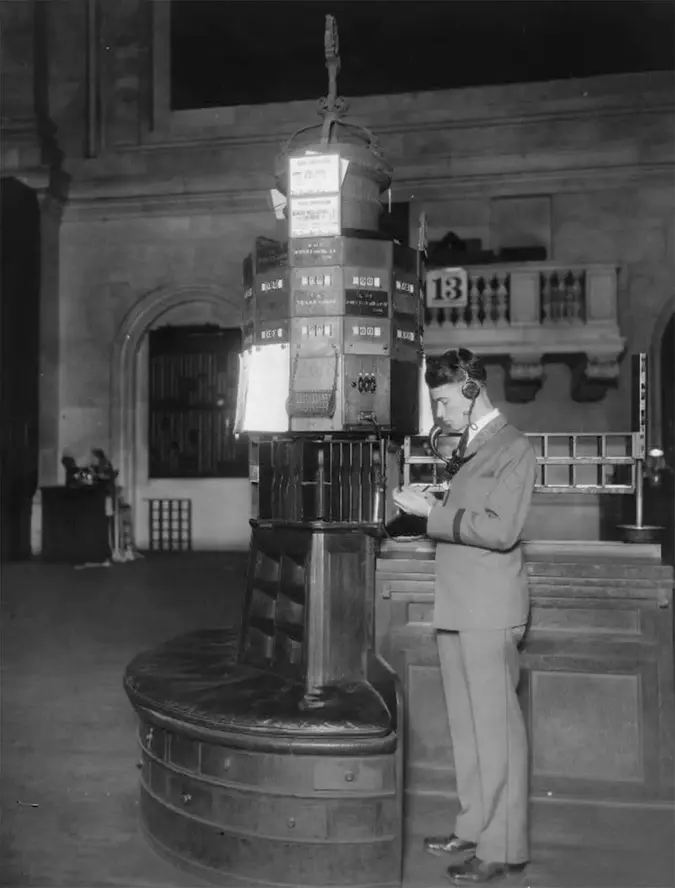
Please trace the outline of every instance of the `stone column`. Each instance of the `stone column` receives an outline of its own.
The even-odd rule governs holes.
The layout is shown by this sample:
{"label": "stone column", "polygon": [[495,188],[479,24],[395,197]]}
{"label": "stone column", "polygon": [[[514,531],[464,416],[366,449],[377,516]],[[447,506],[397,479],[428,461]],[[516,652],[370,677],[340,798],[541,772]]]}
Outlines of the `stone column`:
{"label": "stone column", "polygon": [[63,208],[61,202],[44,192],[41,196],[41,279],[39,327],[40,331],[39,429],[38,486],[33,502],[33,510],[31,528],[31,548],[34,555],[41,553],[42,542],[41,488],[62,483],[59,425],[61,405],[60,378],[61,344],[60,317],[61,313],[60,290],[60,243],[62,212]]}
{"label": "stone column", "polygon": [[36,27],[36,5],[34,0],[0,4],[0,29],[2,33],[2,50],[0,54],[0,105],[2,109],[2,136],[0,142],[3,176],[39,168],[41,161],[41,146],[35,105]]}

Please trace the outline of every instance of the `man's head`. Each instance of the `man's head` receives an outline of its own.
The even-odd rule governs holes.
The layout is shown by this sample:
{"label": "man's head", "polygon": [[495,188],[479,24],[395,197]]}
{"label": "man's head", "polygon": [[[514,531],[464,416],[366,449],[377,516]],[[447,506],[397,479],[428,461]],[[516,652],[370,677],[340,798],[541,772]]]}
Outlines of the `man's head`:
{"label": "man's head", "polygon": [[427,358],[425,380],[430,392],[435,423],[445,431],[463,431],[471,421],[479,419],[491,410],[492,406],[485,391],[486,371],[480,358],[471,351],[464,349],[453,349],[440,356]]}

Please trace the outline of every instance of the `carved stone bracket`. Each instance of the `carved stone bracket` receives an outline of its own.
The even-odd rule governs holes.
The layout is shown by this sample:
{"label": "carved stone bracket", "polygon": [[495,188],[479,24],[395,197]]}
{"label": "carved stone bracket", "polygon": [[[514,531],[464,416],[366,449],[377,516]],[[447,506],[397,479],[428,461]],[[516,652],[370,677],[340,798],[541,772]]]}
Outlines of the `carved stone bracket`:
{"label": "carved stone bracket", "polygon": [[544,374],[542,360],[542,355],[532,354],[523,355],[511,354],[509,358],[509,364],[504,384],[506,401],[514,403],[525,403],[534,399],[543,382]]}
{"label": "carved stone bracket", "polygon": [[578,402],[593,402],[601,400],[609,388],[617,386],[619,377],[619,352],[612,354],[599,354],[587,353],[572,367],[572,398]]}

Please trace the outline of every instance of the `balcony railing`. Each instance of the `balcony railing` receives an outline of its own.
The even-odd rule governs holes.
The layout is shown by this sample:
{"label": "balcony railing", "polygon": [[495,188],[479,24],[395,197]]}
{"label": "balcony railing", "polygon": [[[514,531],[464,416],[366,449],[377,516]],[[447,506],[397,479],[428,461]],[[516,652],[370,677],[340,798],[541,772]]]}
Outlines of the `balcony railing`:
{"label": "balcony railing", "polygon": [[[620,332],[617,313],[618,268],[606,265],[575,266],[552,262],[465,268],[468,276],[467,303],[462,308],[425,306],[425,352],[432,354],[458,347],[470,348],[485,357],[505,356],[510,358],[511,382],[531,390],[531,396],[541,383],[543,357],[559,355],[578,355],[584,368],[575,385],[579,399],[596,400],[618,376],[618,359],[624,348],[624,340]],[[582,382],[586,384],[586,396],[581,392]]]}
{"label": "balcony railing", "polygon": [[617,269],[612,266],[594,265],[581,267],[561,265],[554,263],[535,263],[519,266],[493,266],[468,268],[468,303],[464,308],[425,308],[426,340],[443,338],[443,344],[459,337],[480,338],[488,346],[497,345],[496,332],[499,339],[517,339],[519,333],[527,329],[554,335],[544,337],[552,341],[561,335],[567,339],[577,337],[581,328],[595,331],[598,327],[609,328],[618,335],[617,308]]}
{"label": "balcony railing", "polygon": [[[512,281],[517,288],[531,288],[532,280],[530,276],[524,279],[521,274],[501,269],[495,271],[479,269],[469,274],[468,305],[463,308],[426,308],[425,319],[427,324],[440,324],[449,323],[458,328],[494,326],[509,326],[511,322],[511,291]],[[586,268],[543,270],[539,272],[539,323],[543,325],[562,323],[575,324],[584,323],[586,319]],[[516,317],[515,322],[522,320]]]}

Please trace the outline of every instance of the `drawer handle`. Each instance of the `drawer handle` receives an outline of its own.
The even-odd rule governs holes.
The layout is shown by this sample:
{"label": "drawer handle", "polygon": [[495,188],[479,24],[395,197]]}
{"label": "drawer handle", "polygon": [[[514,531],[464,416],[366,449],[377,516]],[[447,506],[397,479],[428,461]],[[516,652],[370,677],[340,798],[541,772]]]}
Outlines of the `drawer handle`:
{"label": "drawer handle", "polygon": [[229,757],[225,759],[224,758],[222,765],[222,767],[223,771],[227,771],[231,768],[232,761],[230,757]]}
{"label": "drawer handle", "polygon": [[137,769],[142,770],[143,766],[143,762],[139,760],[140,761],[136,761],[135,766]]}
{"label": "drawer handle", "polygon": [[181,795],[181,801],[185,804],[189,804],[189,803],[192,799],[192,795],[188,793],[184,793],[182,794]]}
{"label": "drawer handle", "polygon": [[296,822],[295,818],[291,817],[290,817],[287,822],[288,827],[290,828],[294,828],[296,824]]}
{"label": "drawer handle", "polygon": [[353,782],[355,778],[354,772],[350,771],[349,771],[345,773],[345,777],[344,778],[346,782]]}

